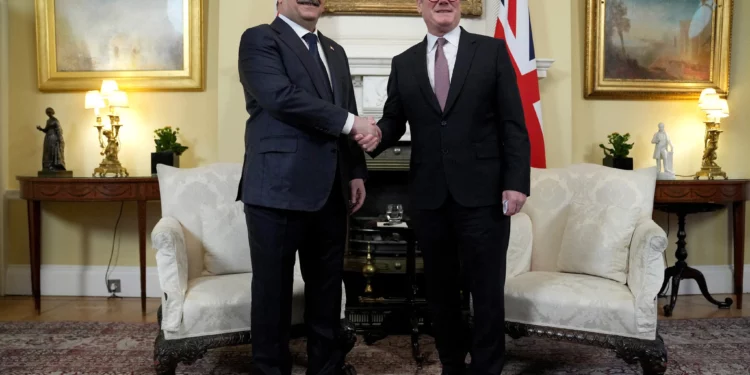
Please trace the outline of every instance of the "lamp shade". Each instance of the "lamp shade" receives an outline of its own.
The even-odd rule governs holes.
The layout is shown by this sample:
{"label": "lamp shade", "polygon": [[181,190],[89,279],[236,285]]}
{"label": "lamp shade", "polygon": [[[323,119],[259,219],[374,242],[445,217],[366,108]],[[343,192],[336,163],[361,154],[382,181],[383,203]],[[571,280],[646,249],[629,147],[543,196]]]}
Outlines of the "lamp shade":
{"label": "lamp shade", "polygon": [[85,109],[99,109],[105,107],[104,101],[99,91],[95,90],[87,92],[85,96]]}
{"label": "lamp shade", "polygon": [[102,95],[106,97],[110,95],[113,92],[119,90],[116,81],[112,80],[103,80],[102,83],[101,90],[100,90]]}
{"label": "lamp shade", "polygon": [[116,91],[111,92],[108,98],[109,104],[112,107],[124,108],[128,108],[129,104],[127,94],[123,91],[116,90]]}

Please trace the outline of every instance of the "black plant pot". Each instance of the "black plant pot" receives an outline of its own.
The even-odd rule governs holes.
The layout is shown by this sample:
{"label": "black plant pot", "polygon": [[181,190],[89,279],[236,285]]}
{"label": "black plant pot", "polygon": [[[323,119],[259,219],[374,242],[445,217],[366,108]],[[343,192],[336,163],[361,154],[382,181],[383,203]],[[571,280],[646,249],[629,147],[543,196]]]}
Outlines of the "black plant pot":
{"label": "black plant pot", "polygon": [[608,167],[625,170],[633,170],[633,159],[629,157],[623,158],[613,158],[610,156],[605,156],[603,159],[603,165]]}
{"label": "black plant pot", "polygon": [[164,151],[160,152],[151,152],[151,174],[156,176],[156,164],[162,164],[174,167],[179,167],[179,155],[171,151]]}

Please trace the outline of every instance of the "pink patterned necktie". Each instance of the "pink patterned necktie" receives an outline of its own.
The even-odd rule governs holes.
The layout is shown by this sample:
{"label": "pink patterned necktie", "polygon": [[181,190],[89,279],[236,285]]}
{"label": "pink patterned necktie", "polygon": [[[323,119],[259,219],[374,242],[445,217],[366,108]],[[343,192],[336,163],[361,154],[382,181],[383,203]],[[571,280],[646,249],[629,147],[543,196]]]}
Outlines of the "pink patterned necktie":
{"label": "pink patterned necktie", "polygon": [[450,85],[450,79],[448,62],[444,52],[443,46],[448,41],[444,38],[439,38],[437,41],[437,46],[435,58],[434,73],[434,89],[442,110],[444,111]]}

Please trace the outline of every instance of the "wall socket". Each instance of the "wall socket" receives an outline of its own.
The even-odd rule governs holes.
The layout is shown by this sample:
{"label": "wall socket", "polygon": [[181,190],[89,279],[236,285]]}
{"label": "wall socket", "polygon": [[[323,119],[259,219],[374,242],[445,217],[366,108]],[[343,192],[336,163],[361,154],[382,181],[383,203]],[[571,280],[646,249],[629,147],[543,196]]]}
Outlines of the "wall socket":
{"label": "wall socket", "polygon": [[107,281],[109,292],[114,293],[120,293],[121,291],[121,284],[119,279],[111,279]]}

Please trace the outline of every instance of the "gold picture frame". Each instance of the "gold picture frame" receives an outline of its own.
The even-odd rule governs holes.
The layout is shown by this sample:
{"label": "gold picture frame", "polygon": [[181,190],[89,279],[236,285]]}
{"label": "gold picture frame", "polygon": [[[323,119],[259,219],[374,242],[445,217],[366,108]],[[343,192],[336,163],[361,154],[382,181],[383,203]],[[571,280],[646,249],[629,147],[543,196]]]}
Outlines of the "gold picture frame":
{"label": "gold picture frame", "polygon": [[[586,0],[585,52],[584,67],[584,98],[589,99],[675,100],[680,99],[697,100],[703,88],[713,88],[723,97],[728,97],[733,0],[708,0],[716,5],[708,8],[696,1],[626,0]],[[628,6],[646,7],[634,12],[640,19],[628,15]]]}
{"label": "gold picture frame", "polygon": [[122,90],[131,91],[203,91],[205,86],[205,61],[204,0],[182,0],[181,8],[174,8],[174,3],[140,1],[138,7],[131,7],[132,13],[121,10],[131,6],[128,0],[116,0],[91,6],[73,6],[76,0],[35,0],[38,89],[43,92],[62,92],[98,90],[103,79],[115,79]]}
{"label": "gold picture frame", "polygon": [[[326,0],[325,5],[325,12],[332,14],[363,15],[419,15],[415,0]],[[483,7],[482,0],[461,0],[461,4],[462,16],[469,17],[477,17],[482,15],[483,11]]]}

